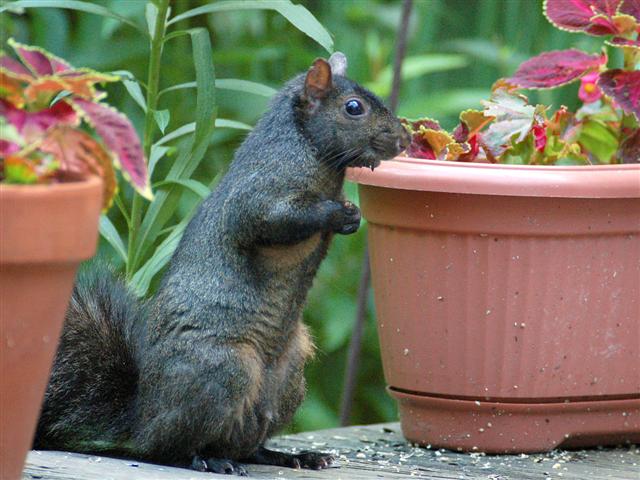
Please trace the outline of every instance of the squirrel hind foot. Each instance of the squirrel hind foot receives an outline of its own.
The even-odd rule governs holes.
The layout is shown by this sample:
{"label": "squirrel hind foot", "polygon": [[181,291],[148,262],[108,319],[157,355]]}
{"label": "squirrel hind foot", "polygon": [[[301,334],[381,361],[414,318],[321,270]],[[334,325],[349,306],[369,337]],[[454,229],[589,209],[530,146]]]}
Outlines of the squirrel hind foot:
{"label": "squirrel hind foot", "polygon": [[264,447],[260,447],[256,453],[250,458],[245,461],[251,463],[262,464],[300,469],[311,469],[318,470],[328,468],[333,464],[334,458],[332,455],[319,452],[308,451],[304,451],[297,454],[293,454],[270,450]]}
{"label": "squirrel hind foot", "polygon": [[196,471],[241,476],[248,476],[248,472],[242,465],[235,461],[226,459],[208,458],[204,458],[199,456],[195,456],[192,461],[191,465],[191,469]]}

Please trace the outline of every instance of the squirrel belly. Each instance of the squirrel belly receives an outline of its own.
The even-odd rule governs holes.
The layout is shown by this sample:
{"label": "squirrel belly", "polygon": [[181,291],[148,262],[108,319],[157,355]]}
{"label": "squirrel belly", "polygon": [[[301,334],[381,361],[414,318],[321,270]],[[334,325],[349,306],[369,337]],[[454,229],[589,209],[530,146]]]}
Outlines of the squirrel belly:
{"label": "squirrel belly", "polygon": [[333,55],[329,62],[318,58],[308,72],[291,80],[273,99],[269,109],[237,151],[228,172],[191,220],[153,298],[141,303],[118,279],[96,268],[78,277],[38,426],[35,447],[91,452],[106,452],[218,472],[221,459],[317,468],[327,466],[331,457],[311,452],[297,455],[269,452],[263,443],[289,422],[305,396],[304,365],[314,352],[310,336],[301,319],[306,297],[333,235],[355,233],[360,223],[359,209],[343,199],[342,188],[346,166],[374,166],[405,148],[410,138],[399,122],[374,95],[344,76],[345,63],[336,62]]}

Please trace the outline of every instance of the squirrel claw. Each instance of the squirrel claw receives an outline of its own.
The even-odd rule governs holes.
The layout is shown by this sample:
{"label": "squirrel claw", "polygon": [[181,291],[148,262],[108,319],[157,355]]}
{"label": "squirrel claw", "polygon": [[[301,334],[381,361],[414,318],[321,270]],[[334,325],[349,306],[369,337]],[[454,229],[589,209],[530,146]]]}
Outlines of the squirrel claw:
{"label": "squirrel claw", "polygon": [[248,473],[244,467],[236,462],[231,460],[211,458],[207,459],[206,460],[198,456],[193,458],[191,466],[192,469],[200,472],[208,472],[222,474],[234,474],[240,476],[248,476]]}

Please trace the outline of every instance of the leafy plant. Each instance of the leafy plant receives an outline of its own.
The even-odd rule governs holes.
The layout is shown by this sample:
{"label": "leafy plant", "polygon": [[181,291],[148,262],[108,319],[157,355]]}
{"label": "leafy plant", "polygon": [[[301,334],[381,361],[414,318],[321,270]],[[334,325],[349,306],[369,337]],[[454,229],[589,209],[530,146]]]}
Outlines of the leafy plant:
{"label": "leafy plant", "polygon": [[[142,148],[155,194],[150,203],[145,203],[145,196],[136,190],[130,195],[118,194],[114,199],[126,224],[126,229],[120,232],[108,217],[102,216],[100,232],[123,262],[127,278],[134,289],[141,297],[147,294],[154,280],[170,259],[195,208],[176,219],[176,212],[184,195],[194,193],[200,197],[206,196],[216,178],[209,185],[191,178],[208,150],[215,127],[251,129],[247,124],[217,117],[217,89],[228,89],[269,96],[274,92],[270,87],[240,79],[216,79],[210,35],[206,28],[200,27],[183,29],[186,20],[199,16],[234,10],[275,10],[297,28],[328,50],[332,51],[333,43],[330,35],[308,10],[287,0],[224,0],[204,5],[173,15],[169,0],[149,0],[145,5],[146,27],[105,7],[78,0],[18,0],[2,4],[0,13],[7,10],[17,13],[29,8],[63,8],[99,15],[122,23],[132,28],[146,39],[149,49],[146,81],[142,82],[126,71],[114,72],[124,78],[124,85],[131,96],[144,113]],[[169,42],[181,37],[190,38],[195,80],[160,89],[164,50]],[[193,121],[164,133],[174,113],[161,105],[167,96],[185,89],[196,89],[196,106]],[[174,154],[174,161],[166,168],[158,169],[159,164],[167,162],[170,154]],[[87,112],[87,118],[95,112]]]}
{"label": "leafy plant", "polygon": [[[0,52],[0,159],[4,167],[0,177],[3,182],[26,184],[60,182],[72,176],[100,175],[104,182],[104,206],[109,207],[116,192],[117,184],[112,163],[120,167],[128,180],[145,197],[151,197],[146,166],[137,134],[130,121],[116,110],[100,101],[107,95],[93,88],[96,83],[113,82],[120,79],[116,76],[104,74],[87,69],[76,69],[65,61],[37,47],[23,45],[10,39],[8,42],[22,62]],[[102,139],[102,144],[80,128],[82,120],[90,125]]]}
{"label": "leafy plant", "polygon": [[[495,162],[519,164],[549,164],[564,165],[626,163],[640,162],[640,70],[640,0],[544,0],[544,11],[550,22],[560,29],[608,38],[605,45],[623,51],[624,68],[606,68],[609,61],[605,46],[601,54],[589,54],[576,49],[545,52],[522,63],[513,76],[495,82],[490,100],[482,102],[485,110],[467,110],[460,115],[460,124],[451,134],[442,129],[437,121],[427,119],[404,122],[414,139],[406,154],[419,158],[474,162]],[[577,81],[582,81],[578,95],[584,105],[573,114],[564,105],[551,114],[545,105],[531,105],[517,89],[551,89]]]}

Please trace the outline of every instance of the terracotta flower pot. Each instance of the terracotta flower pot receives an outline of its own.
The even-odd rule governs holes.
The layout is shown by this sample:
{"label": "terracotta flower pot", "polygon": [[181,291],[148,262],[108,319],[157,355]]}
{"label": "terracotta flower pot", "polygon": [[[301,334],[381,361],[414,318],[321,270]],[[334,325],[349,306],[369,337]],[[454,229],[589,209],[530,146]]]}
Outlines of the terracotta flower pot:
{"label": "terracotta flower pot", "polygon": [[18,479],[31,443],[57,345],[78,264],[94,254],[97,242],[98,226],[102,195],[102,181],[96,177],[83,181],[46,186],[0,186],[0,216],[1,220],[0,257],[0,411],[0,477],[4,480]]}
{"label": "terracotta flower pot", "polygon": [[373,171],[351,170],[348,178],[358,183],[362,211],[369,224],[370,257],[384,371],[391,395],[398,399],[404,435],[414,442],[452,449],[495,453],[547,451],[554,448],[640,441],[640,165],[577,167],[550,167],[474,164],[396,158]]}

